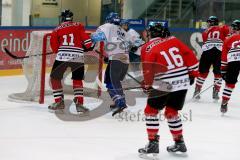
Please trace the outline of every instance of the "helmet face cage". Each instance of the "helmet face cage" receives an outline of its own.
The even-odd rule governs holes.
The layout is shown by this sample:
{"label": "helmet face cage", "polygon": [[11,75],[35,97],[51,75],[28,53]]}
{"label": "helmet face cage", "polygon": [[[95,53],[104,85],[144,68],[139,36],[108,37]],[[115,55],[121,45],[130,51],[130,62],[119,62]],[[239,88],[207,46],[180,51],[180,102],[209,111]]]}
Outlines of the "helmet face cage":
{"label": "helmet face cage", "polygon": [[239,31],[240,29],[240,20],[234,20],[231,25],[232,29],[232,30],[237,31]]}
{"label": "helmet face cage", "polygon": [[207,24],[208,22],[209,26],[215,26],[219,24],[219,21],[217,17],[215,16],[211,16],[207,19]]}
{"label": "helmet face cage", "polygon": [[148,27],[147,30],[149,36],[150,34],[151,38],[162,37],[160,38],[165,38],[169,36],[170,36],[170,32],[168,28],[162,26],[162,24],[158,22],[151,22]]}
{"label": "helmet face cage", "polygon": [[66,10],[64,10],[61,14],[62,22],[71,21],[73,20],[73,13],[68,9]]}

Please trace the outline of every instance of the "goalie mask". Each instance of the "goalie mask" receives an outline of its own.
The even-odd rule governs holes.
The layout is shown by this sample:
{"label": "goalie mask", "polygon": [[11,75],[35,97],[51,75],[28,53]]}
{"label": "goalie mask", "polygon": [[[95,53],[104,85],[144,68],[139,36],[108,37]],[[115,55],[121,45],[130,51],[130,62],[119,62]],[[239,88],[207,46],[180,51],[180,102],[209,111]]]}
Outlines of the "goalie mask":
{"label": "goalie mask", "polygon": [[207,24],[208,22],[209,26],[217,26],[219,23],[219,21],[217,17],[215,16],[211,16],[207,19]]}
{"label": "goalie mask", "polygon": [[234,20],[231,25],[232,29],[232,30],[236,31],[240,31],[240,20]]}
{"label": "goalie mask", "polygon": [[170,36],[170,32],[168,28],[167,27],[163,27],[161,23],[157,22],[153,22],[151,23],[150,23],[147,29],[148,36],[152,37],[150,38],[162,37],[160,38],[165,38],[169,36]]}
{"label": "goalie mask", "polygon": [[73,13],[68,9],[66,10],[64,10],[61,14],[61,22],[72,21],[73,19]]}

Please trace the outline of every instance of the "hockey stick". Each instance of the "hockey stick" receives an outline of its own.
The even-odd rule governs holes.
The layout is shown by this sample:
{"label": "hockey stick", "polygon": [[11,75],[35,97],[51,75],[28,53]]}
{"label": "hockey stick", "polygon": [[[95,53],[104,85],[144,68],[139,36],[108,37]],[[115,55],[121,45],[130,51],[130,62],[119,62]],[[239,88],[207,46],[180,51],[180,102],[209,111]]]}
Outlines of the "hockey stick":
{"label": "hockey stick", "polygon": [[127,73],[128,76],[136,82],[141,85],[141,82],[131,75],[132,74]]}
{"label": "hockey stick", "polygon": [[[11,57],[11,58],[16,59],[22,59],[29,58],[37,56],[41,56],[44,54],[39,54],[24,56],[17,56],[13,54],[6,48],[4,48],[5,53]],[[52,52],[48,52],[50,53],[46,53],[45,55],[50,55],[55,53]]]}
{"label": "hockey stick", "polygon": [[216,84],[222,80],[223,79],[220,79],[214,83],[202,91],[191,98],[189,102],[195,99],[195,98],[208,90]]}
{"label": "hockey stick", "polygon": [[136,86],[138,87],[129,87],[123,88],[123,90],[127,90],[138,89],[142,89],[142,87],[140,86]]}

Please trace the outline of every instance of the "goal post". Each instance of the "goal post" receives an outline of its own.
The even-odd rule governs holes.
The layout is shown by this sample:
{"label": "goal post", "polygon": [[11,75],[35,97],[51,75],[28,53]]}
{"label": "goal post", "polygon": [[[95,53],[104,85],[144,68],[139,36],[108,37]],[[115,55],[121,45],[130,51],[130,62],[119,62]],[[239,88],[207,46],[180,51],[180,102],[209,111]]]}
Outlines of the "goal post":
{"label": "goal post", "polygon": [[[19,93],[14,93],[9,95],[8,97],[10,101],[24,101],[29,102],[27,101],[37,102],[41,104],[45,103],[45,96],[52,94],[51,88],[49,82],[49,71],[50,71],[56,56],[55,54],[46,54],[52,52],[50,45],[51,30],[44,31],[34,31],[31,33],[30,44],[25,56],[31,56],[23,60],[22,67],[24,75],[26,78],[28,83],[25,92]],[[96,98],[100,97],[103,88],[102,84],[103,64],[104,45],[101,41],[101,43],[97,44],[98,50],[101,52],[99,53],[92,51],[84,53],[85,74],[84,85],[84,96],[90,96]],[[72,84],[67,84],[63,81],[64,94],[73,94]],[[41,56],[33,56],[31,55],[42,54]],[[66,74],[70,74],[68,70]]]}

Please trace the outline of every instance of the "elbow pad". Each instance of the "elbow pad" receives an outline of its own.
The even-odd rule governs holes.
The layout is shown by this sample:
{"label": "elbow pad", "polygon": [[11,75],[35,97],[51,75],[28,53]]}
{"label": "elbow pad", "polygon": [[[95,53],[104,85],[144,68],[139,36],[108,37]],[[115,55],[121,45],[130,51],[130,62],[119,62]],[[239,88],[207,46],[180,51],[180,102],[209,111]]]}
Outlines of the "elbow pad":
{"label": "elbow pad", "polygon": [[106,36],[105,36],[104,32],[96,32],[91,35],[91,39],[94,43],[102,41],[105,41],[106,40]]}

